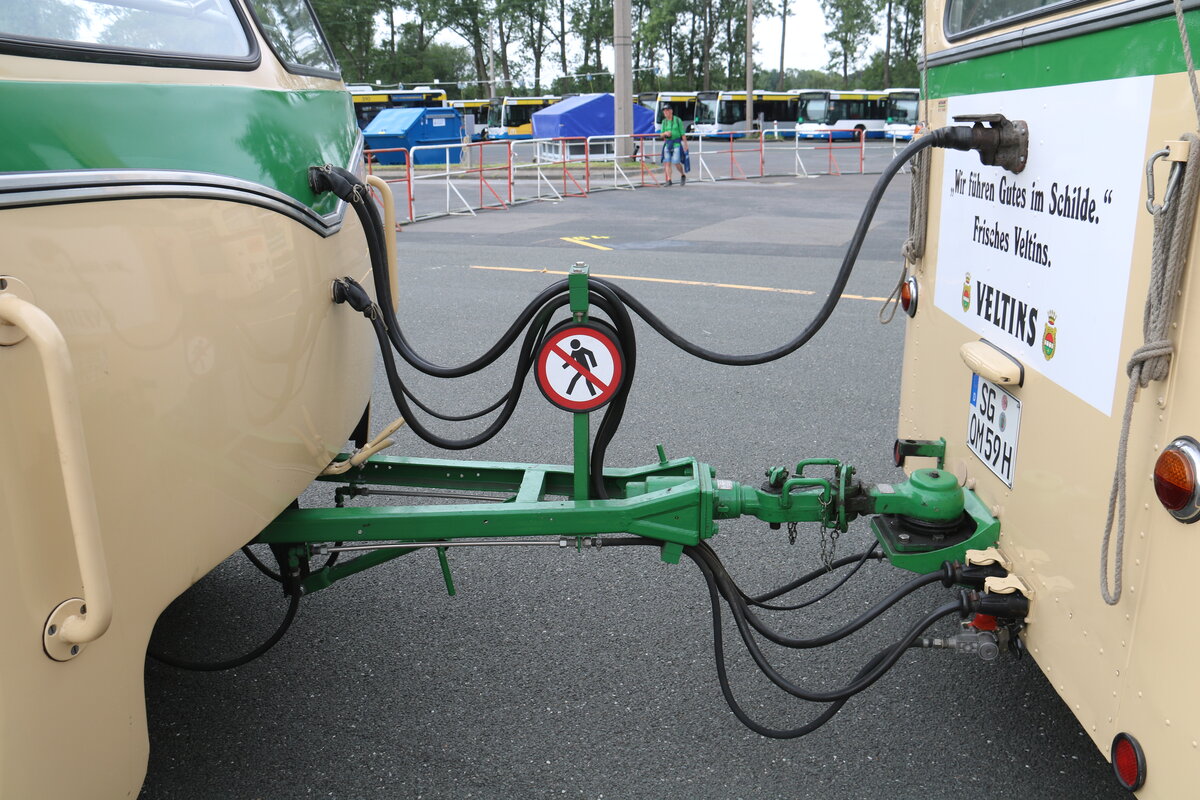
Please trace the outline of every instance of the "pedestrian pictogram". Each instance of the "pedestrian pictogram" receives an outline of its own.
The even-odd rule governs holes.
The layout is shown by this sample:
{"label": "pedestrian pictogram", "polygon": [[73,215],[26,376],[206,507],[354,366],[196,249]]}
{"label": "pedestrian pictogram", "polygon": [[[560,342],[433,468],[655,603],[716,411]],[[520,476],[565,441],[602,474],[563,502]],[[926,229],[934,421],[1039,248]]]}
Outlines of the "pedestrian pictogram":
{"label": "pedestrian pictogram", "polygon": [[536,366],[536,378],[539,388],[551,403],[567,411],[586,412],[601,407],[612,399],[620,387],[623,374],[623,356],[614,330],[604,322],[590,321],[586,323],[567,322],[548,333],[540,346]]}

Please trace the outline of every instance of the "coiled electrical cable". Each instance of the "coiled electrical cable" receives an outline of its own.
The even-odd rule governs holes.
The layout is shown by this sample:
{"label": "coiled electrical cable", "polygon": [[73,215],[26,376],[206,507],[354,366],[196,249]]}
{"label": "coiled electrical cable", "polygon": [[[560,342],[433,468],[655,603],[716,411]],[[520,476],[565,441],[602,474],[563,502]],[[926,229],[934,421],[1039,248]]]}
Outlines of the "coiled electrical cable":
{"label": "coiled electrical cable", "polygon": [[[833,717],[850,698],[868,688],[894,666],[903,654],[921,634],[937,621],[952,614],[962,612],[964,602],[960,599],[944,603],[922,617],[897,641],[875,655],[860,669],[846,686],[832,691],[809,691],[795,685],[779,674],[762,655],[737,604],[733,600],[738,594],[719,558],[706,543],[696,546],[687,546],[682,550],[696,565],[705,579],[712,609],[714,648],[718,678],[722,693],[731,710],[742,723],[755,732],[772,738],[791,739],[811,733]],[[738,703],[730,685],[725,664],[722,616],[720,601],[723,597],[733,613],[740,633],[757,666],[772,683],[792,695],[811,702],[832,704],[818,716],[800,727],[788,729],[769,728],[752,719]],[[661,546],[661,542],[639,537],[604,538],[604,546]]]}
{"label": "coiled electrical cable", "polygon": [[267,652],[284,636],[294,620],[298,610],[301,594],[298,590],[289,593],[289,605],[282,622],[271,636],[255,649],[243,655],[219,662],[194,662],[147,649],[147,655],[154,660],[179,669],[208,672],[229,670],[253,661]]}
{"label": "coiled electrical cable", "polygon": [[[656,331],[673,344],[692,355],[711,362],[734,366],[747,366],[768,363],[790,354],[810,340],[823,326],[840,300],[856,261],[876,210],[888,185],[904,164],[921,150],[941,143],[938,137],[932,134],[917,139],[904,148],[884,169],[871,192],[847,249],[831,290],[816,315],[794,340],[773,349],[752,355],[727,355],[708,349],[689,341],[672,329],[629,292],[615,285],[608,284],[622,301]],[[594,282],[609,283],[594,278]]]}
{"label": "coiled electrical cable", "polygon": [[699,564],[702,560],[712,572],[717,585],[730,608],[741,636],[751,656],[764,675],[783,691],[810,702],[830,702],[847,698],[864,690],[873,684],[897,662],[907,648],[930,626],[945,616],[962,611],[962,603],[958,600],[940,606],[913,625],[903,637],[884,652],[881,660],[874,666],[841,688],[827,691],[815,691],[796,685],[780,674],[765,657],[753,635],[753,626],[747,621],[744,607],[730,599],[737,594],[722,579],[723,566],[711,550],[703,546],[685,549],[685,553]]}
{"label": "coiled electrical cable", "polygon": [[378,304],[386,327],[388,339],[405,360],[416,369],[431,376],[447,378],[460,377],[478,372],[496,361],[517,339],[526,328],[540,307],[552,297],[567,290],[567,280],[556,281],[541,291],[518,315],[497,341],[480,356],[464,365],[449,367],[434,364],[415,351],[404,336],[391,301],[392,294],[384,238],[384,224],[375,203],[371,200],[368,187],[352,173],[342,168],[327,165],[310,169],[310,178],[316,192],[331,191],[354,209],[364,230],[372,263],[372,275]]}
{"label": "coiled electrical cable", "polygon": [[[813,605],[829,596],[840,588],[859,571],[866,561],[872,559],[881,560],[885,557],[878,549],[877,541],[860,555],[851,555],[832,561],[828,567],[821,567],[785,585],[758,596],[750,596],[743,593],[743,597],[751,605],[771,611],[794,611]],[[793,605],[770,605],[766,601],[790,592],[812,581],[849,564],[854,564],[853,568],[837,582],[816,596]]]}
{"label": "coiled electrical cable", "polygon": [[808,649],[825,646],[838,641],[858,631],[891,608],[914,591],[934,583],[944,583],[943,573],[933,573],[917,576],[894,590],[856,618],[834,630],[819,636],[808,638],[796,638],[783,635],[769,627],[753,612],[721,561],[705,542],[697,547],[705,553],[731,608],[737,607],[744,619],[759,633],[777,645],[794,649]]}

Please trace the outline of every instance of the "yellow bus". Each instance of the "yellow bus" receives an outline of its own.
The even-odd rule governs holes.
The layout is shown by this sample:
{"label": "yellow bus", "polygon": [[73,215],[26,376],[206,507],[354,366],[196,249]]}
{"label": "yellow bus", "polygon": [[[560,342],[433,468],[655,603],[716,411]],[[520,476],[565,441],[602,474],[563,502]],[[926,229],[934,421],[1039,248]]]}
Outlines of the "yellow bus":
{"label": "yellow bus", "polygon": [[378,89],[368,86],[352,86],[350,90],[356,116],[360,128],[365,128],[380,111],[390,108],[423,108],[428,107],[439,108],[446,105],[447,96],[445,91],[428,87],[419,87],[412,89],[395,88],[391,89]]}
{"label": "yellow bus", "polygon": [[534,113],[559,101],[559,96],[546,96],[524,97],[506,96],[492,98],[487,129],[486,138],[495,140],[508,139],[527,139],[533,136],[532,117]]}

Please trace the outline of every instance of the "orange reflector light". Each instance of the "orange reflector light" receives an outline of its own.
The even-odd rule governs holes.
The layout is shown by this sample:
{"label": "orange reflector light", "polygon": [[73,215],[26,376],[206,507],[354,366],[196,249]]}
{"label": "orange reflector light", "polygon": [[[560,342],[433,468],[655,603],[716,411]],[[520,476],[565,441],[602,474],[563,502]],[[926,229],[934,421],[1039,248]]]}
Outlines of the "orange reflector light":
{"label": "orange reflector light", "polygon": [[1118,780],[1125,789],[1135,791],[1144,784],[1146,776],[1146,762],[1144,753],[1140,745],[1135,738],[1126,733],[1120,733],[1114,738],[1111,749],[1111,760],[1114,772]]}
{"label": "orange reflector light", "polygon": [[1197,495],[1197,475],[1200,470],[1200,445],[1189,437],[1179,437],[1164,449],[1156,461],[1153,475],[1156,494],[1164,508],[1180,521],[1193,522],[1200,517],[1200,506]]}
{"label": "orange reflector light", "polygon": [[909,317],[914,317],[917,310],[918,288],[915,277],[909,276],[902,284],[900,290],[900,304],[902,308]]}

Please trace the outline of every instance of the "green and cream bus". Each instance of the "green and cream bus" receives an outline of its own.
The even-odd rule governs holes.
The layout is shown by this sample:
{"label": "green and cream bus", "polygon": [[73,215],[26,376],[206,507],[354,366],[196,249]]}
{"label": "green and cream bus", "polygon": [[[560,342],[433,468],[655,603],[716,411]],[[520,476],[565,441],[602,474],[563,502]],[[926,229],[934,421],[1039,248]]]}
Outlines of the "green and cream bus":
{"label": "green and cream bus", "polygon": [[0,798],[112,798],[137,796],[147,768],[148,744],[143,681],[148,640],[161,610],[208,571],[255,536],[325,468],[362,418],[371,391],[372,332],[329,302],[333,278],[371,273],[362,227],[346,203],[310,185],[310,167],[362,168],[362,142],[349,94],[306,0],[109,0],[54,2],[53,13],[0,13],[0,226],[5,244],[0,273],[0,494],[0,542],[9,576],[0,586]]}
{"label": "green and cream bus", "polygon": [[[991,114],[1028,124],[1028,155],[1019,174],[983,164],[974,153],[933,150],[930,165],[913,177],[918,190],[904,294],[908,320],[899,427],[901,439],[945,440],[946,465],[992,509],[1002,524],[998,545],[987,557],[1009,570],[1001,590],[1025,593],[1032,601],[1022,641],[1093,741],[1112,760],[1117,780],[1143,798],[1190,798],[1200,783],[1200,695],[1195,678],[1200,638],[1188,606],[1200,541],[1200,448],[1200,363],[1200,292],[1195,224],[1196,139],[1200,100],[1189,86],[1188,66],[1173,3],[1148,0],[1114,3],[936,0],[927,4],[927,87],[922,87],[921,118],[932,129],[955,123],[997,125]],[[1190,7],[1182,16],[1192,43],[1200,39],[1200,12]]]}

